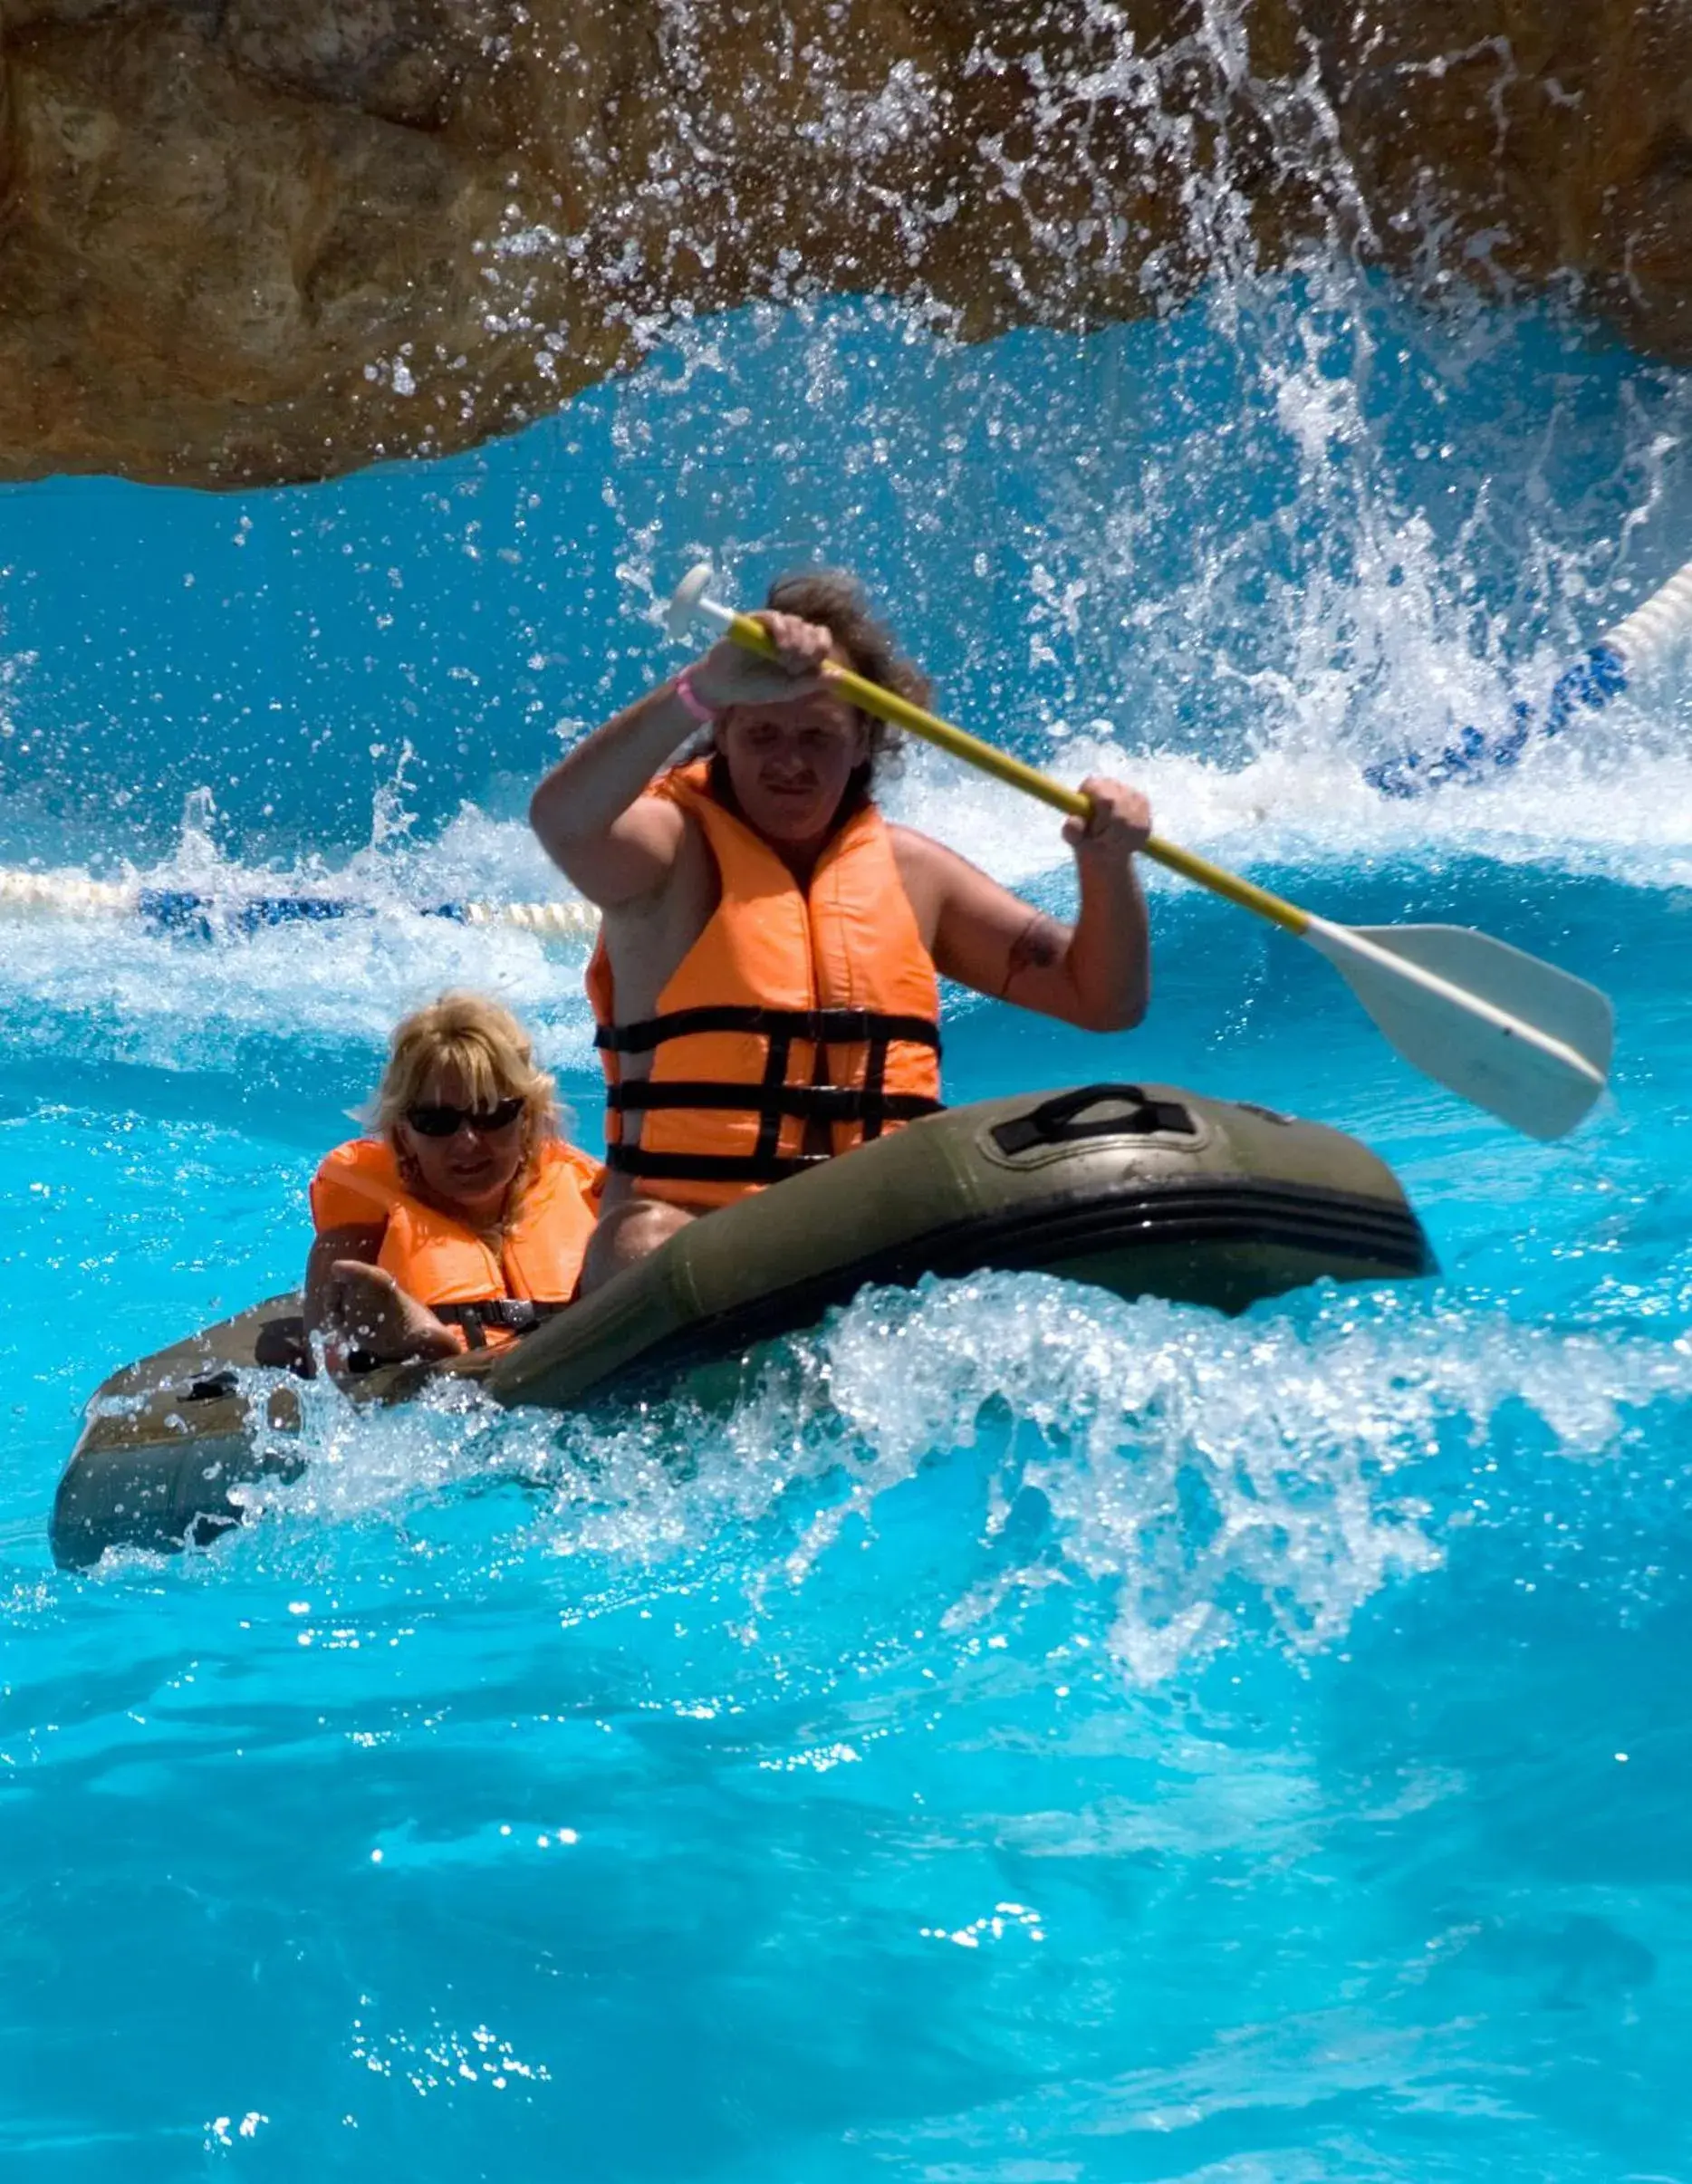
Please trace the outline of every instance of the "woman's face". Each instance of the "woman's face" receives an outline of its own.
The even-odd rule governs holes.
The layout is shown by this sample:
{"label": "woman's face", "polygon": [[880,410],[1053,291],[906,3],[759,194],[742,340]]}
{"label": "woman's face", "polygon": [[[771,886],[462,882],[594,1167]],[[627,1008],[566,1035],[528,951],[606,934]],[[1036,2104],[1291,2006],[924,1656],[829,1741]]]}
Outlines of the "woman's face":
{"label": "woman's face", "polygon": [[[520,1111],[503,1128],[492,1129],[466,1116],[450,1136],[428,1135],[402,1116],[397,1126],[398,1138],[414,1164],[429,1197],[445,1207],[483,1219],[497,1215],[524,1160],[523,1117]],[[473,1107],[468,1086],[457,1068],[446,1065],[426,1079],[415,1105],[467,1111]]]}

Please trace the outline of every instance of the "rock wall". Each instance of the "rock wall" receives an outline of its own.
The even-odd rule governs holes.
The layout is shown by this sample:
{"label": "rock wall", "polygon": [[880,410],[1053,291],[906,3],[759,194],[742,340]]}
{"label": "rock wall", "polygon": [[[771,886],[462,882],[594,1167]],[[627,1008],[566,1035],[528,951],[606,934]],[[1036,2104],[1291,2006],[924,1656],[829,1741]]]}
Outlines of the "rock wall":
{"label": "rock wall", "polygon": [[923,296],[969,337],[1030,321],[1075,326],[1146,311],[1215,268],[1277,262],[1327,234],[1426,283],[1564,280],[1646,350],[1692,359],[1692,8],[1671,0],[0,0],[0,477],[95,470],[208,486],[320,477],[384,457],[453,449],[515,426],[641,354],[674,314],[823,286]]}

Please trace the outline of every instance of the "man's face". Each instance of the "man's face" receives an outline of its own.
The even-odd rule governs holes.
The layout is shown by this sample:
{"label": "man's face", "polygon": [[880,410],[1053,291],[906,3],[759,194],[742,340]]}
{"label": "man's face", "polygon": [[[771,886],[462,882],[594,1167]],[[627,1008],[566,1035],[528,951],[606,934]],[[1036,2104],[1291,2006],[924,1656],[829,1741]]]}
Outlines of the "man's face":
{"label": "man's face", "polygon": [[803,847],[826,836],[853,773],[870,755],[869,730],[860,715],[832,693],[820,692],[790,702],[731,707],[718,722],[717,739],[741,812],[755,830],[775,842]]}

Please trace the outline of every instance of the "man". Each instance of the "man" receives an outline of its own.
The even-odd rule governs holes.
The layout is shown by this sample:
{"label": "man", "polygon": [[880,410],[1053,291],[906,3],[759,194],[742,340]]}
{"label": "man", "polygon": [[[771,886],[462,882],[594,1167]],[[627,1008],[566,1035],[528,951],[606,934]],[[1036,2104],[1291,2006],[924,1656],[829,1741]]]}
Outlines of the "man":
{"label": "man", "polygon": [[[1081,909],[1072,928],[1037,911],[937,841],[882,820],[871,791],[889,731],[844,702],[823,673],[831,659],[919,702],[928,686],[871,618],[855,582],[826,571],[782,579],[761,619],[777,650],[769,662],[726,640],[582,741],[538,785],[531,822],[546,851],[604,917],[589,977],[608,1078],[608,1177],[601,1221],[582,1275],[585,1291],[651,1250],[687,1219],[938,1106],[938,971],[980,992],[1091,1030],[1128,1029],[1142,1018],[1149,996],[1148,918],[1132,860],[1151,829],[1146,798],[1115,780],[1088,779],[1092,814],[1062,828],[1078,864]],[[678,746],[703,729],[693,764],[670,765]]]}

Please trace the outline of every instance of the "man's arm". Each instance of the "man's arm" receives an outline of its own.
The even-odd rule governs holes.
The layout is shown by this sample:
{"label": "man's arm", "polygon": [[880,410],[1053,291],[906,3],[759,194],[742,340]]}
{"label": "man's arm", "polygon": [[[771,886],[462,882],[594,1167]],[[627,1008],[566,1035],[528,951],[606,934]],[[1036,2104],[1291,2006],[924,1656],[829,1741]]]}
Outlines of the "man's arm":
{"label": "man's arm", "polygon": [[1067,822],[1062,835],[1076,855],[1080,891],[1078,918],[1072,928],[1037,911],[962,858],[921,837],[906,835],[907,854],[917,852],[934,909],[934,957],[942,973],[980,992],[1093,1031],[1130,1029],[1143,1018],[1149,997],[1149,948],[1146,907],[1132,860],[1150,832],[1150,809],[1140,793],[1111,780],[1091,778],[1082,785],[1094,802],[1089,820]]}
{"label": "man's arm", "polygon": [[697,726],[670,683],[661,686],[587,736],[543,778],[531,798],[530,823],[546,852],[586,898],[607,910],[656,893],[673,869],[686,826],[678,806],[658,798],[641,802],[642,793]]}
{"label": "man's arm", "polygon": [[[545,851],[588,899],[605,909],[619,908],[659,892],[673,870],[684,838],[685,822],[678,807],[664,800],[641,801],[644,790],[700,724],[675,691],[678,678],[667,681],[586,737],[544,776],[531,799],[530,822]],[[725,639],[686,672],[697,702],[716,713],[736,704],[784,701],[822,688],[818,669],[829,655],[829,632],[793,617],[768,613],[758,616],[777,644],[780,658],[769,662]]]}

